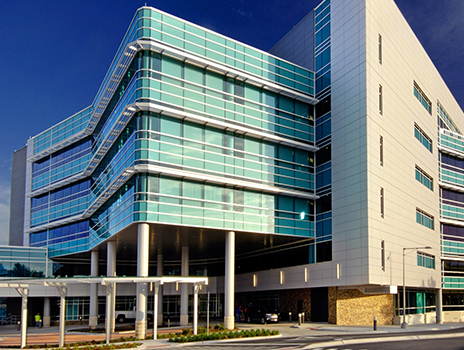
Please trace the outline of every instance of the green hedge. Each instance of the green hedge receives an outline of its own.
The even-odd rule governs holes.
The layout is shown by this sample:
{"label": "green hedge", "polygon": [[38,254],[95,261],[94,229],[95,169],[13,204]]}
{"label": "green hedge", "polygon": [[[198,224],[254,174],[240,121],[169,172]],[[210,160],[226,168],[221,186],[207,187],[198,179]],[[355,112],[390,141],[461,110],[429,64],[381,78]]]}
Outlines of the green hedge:
{"label": "green hedge", "polygon": [[256,330],[227,331],[221,331],[210,333],[211,334],[201,333],[196,335],[186,334],[188,335],[183,335],[179,333],[174,336],[169,337],[169,342],[190,342],[211,340],[215,340],[230,339],[252,337],[265,336],[278,335],[279,331],[273,330],[258,329]]}

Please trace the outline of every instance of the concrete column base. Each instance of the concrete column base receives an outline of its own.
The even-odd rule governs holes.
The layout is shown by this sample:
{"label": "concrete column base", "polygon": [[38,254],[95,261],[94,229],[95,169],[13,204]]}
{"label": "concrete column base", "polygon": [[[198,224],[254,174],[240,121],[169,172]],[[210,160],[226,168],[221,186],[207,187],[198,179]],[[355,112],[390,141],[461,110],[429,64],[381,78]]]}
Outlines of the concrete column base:
{"label": "concrete column base", "polygon": [[224,316],[224,327],[228,330],[234,330],[235,326],[235,320],[234,316]]}
{"label": "concrete column base", "polygon": [[90,316],[89,319],[89,325],[90,329],[96,329],[98,325],[98,317],[94,316]]}
{"label": "concrete column base", "polygon": [[163,323],[163,314],[158,314],[158,320],[157,324],[160,325],[164,324]]}
{"label": "concrete column base", "polygon": [[181,315],[180,318],[180,325],[181,327],[188,326],[188,315]]}
{"label": "concrete column base", "polygon": [[51,319],[51,317],[49,316],[44,316],[43,319],[43,327],[50,327]]}
{"label": "concrete column base", "polygon": [[142,339],[140,340],[146,339],[147,331],[147,324],[146,320],[144,321],[136,321],[135,324],[135,337],[138,339]]}

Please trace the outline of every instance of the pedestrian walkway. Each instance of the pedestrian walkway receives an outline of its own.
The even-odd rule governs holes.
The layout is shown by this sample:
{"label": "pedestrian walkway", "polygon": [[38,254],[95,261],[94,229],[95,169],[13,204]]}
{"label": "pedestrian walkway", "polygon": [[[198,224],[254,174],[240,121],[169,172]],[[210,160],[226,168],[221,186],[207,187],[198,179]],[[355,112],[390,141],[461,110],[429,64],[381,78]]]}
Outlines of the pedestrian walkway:
{"label": "pedestrian walkway", "polygon": [[300,325],[294,323],[282,322],[283,323],[262,325],[261,326],[249,324],[239,324],[238,328],[248,329],[248,327],[255,328],[265,328],[273,330],[277,330],[284,336],[301,336],[303,335],[322,336],[342,334],[369,334],[392,333],[407,333],[412,332],[435,331],[462,328],[464,334],[464,323],[428,324],[409,325],[408,328],[402,328],[398,325],[377,326],[377,330],[374,331],[373,326],[342,326],[325,323],[313,323],[315,322],[304,323]]}
{"label": "pedestrian walkway", "polygon": [[[397,325],[387,326],[379,326],[375,332],[372,327],[366,326],[342,326],[332,325],[325,323],[305,323],[300,325],[293,323],[284,322],[276,324],[268,324],[264,325],[256,324],[239,323],[237,327],[241,329],[263,329],[278,330],[283,337],[322,337],[342,335],[362,335],[371,336],[376,334],[397,333],[398,336],[405,336],[412,332],[428,332],[441,331],[462,328],[462,335],[464,335],[464,324],[458,323],[436,324],[410,325],[408,328],[404,329]],[[57,326],[44,328],[29,327],[26,341],[27,345],[58,344],[59,340],[59,330]],[[103,333],[95,333],[73,332],[72,329],[84,328],[88,328],[88,325],[66,325],[65,343],[82,342],[95,340],[98,341],[105,341],[107,336]],[[20,346],[20,331],[14,326],[0,326],[0,347],[16,346]],[[179,345],[175,343],[170,343],[165,339],[155,340],[140,341],[143,343],[141,349],[147,349],[155,347],[174,347]],[[128,337],[136,335],[134,331],[115,332],[110,339],[114,340],[124,337]],[[171,333],[180,332],[181,328],[177,327],[173,328],[159,328],[157,333]],[[148,328],[148,336],[153,336],[153,329]]]}
{"label": "pedestrian walkway", "polygon": [[[59,326],[51,326],[53,327],[42,328],[28,327],[26,345],[59,344]],[[88,325],[84,325],[80,326],[76,325],[67,325],[65,335],[65,343],[84,342],[89,342],[93,340],[98,341],[106,341],[106,333],[97,333],[75,332],[74,329],[84,328],[88,329]],[[21,338],[19,329],[17,330],[16,326],[0,326],[0,347],[19,346]],[[111,335],[111,340],[116,340],[122,337],[127,338],[131,336],[135,336],[135,331],[124,331],[120,332],[116,332]],[[158,330],[158,334],[173,332],[180,332],[181,328],[162,328]],[[147,331],[148,336],[153,336],[153,329]]]}

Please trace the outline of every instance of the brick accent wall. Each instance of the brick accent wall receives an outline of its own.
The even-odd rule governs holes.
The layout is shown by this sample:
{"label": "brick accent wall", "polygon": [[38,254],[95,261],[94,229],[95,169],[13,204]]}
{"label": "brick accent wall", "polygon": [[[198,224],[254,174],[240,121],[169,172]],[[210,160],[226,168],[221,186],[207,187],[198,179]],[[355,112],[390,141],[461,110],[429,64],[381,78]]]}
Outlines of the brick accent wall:
{"label": "brick accent wall", "polygon": [[356,289],[344,290],[333,287],[329,287],[329,323],[340,325],[372,325],[374,317],[377,317],[377,321],[378,325],[389,325],[393,324],[394,312],[394,295],[385,294],[379,295],[367,295]]}
{"label": "brick accent wall", "polygon": [[292,313],[292,320],[298,320],[298,300],[303,300],[303,310],[301,311],[305,313],[305,321],[309,322],[311,313],[311,291],[308,287],[308,289],[283,290],[279,292],[279,307],[281,314],[283,320],[288,320],[288,312],[291,311]]}

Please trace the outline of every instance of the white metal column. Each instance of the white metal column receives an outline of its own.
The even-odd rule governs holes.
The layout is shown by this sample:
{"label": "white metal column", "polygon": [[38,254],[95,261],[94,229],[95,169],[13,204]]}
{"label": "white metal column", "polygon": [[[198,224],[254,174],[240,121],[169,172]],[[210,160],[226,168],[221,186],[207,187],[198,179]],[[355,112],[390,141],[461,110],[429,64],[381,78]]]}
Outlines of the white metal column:
{"label": "white metal column", "polygon": [[158,282],[154,282],[154,301],[153,306],[154,304],[153,317],[154,317],[153,324],[153,339],[156,340],[157,338],[158,318],[158,313],[159,315],[158,308],[158,301],[160,288],[160,284]]}
{"label": "white metal column", "polygon": [[66,299],[67,287],[63,286],[56,286],[57,290],[60,295],[60,307],[59,328],[59,348],[63,348],[64,342],[65,326],[66,318],[65,320]]}
{"label": "white metal column", "polygon": [[[148,277],[149,255],[149,225],[146,223],[138,224],[137,255],[137,277]],[[148,285],[147,283],[137,283],[137,307],[135,327],[135,337],[139,339],[146,339],[147,331],[147,307]]]}
{"label": "white metal column", "polygon": [[[159,284],[158,301],[158,325],[162,325],[163,323],[163,286]],[[164,264],[163,258],[163,254],[159,253],[157,255],[157,276],[162,278],[163,274],[163,262]]]}
{"label": "white metal column", "polygon": [[[89,319],[89,328],[93,329],[97,328],[98,322],[98,283],[90,283],[90,296]],[[94,277],[98,276],[99,256],[99,250],[91,250],[91,271],[90,276]]]}
{"label": "white metal column", "polygon": [[113,309],[112,304],[111,300],[115,299],[114,290],[115,283],[107,283],[106,286],[107,299],[106,312],[106,344],[109,344],[111,339],[111,334],[113,333],[113,329],[108,325],[112,322],[107,322],[109,321],[107,320],[114,319],[114,307]]}
{"label": "white metal column", "polygon": [[[180,325],[181,327],[188,326],[188,296],[189,298],[188,289],[189,285],[186,283],[181,283],[181,304]],[[189,246],[182,246],[181,259],[181,276],[185,277],[189,277]]]}
{"label": "white metal column", "polygon": [[193,331],[194,335],[197,335],[198,327],[198,296],[200,288],[200,285],[194,284],[193,306]]}
{"label": "white metal column", "polygon": [[27,330],[27,305],[29,292],[28,288],[17,287],[19,288],[15,288],[17,292],[21,295],[22,299],[21,314],[21,333],[20,348],[24,348],[26,346]]}
{"label": "white metal column", "polygon": [[230,330],[234,330],[234,291],[235,269],[235,232],[231,231],[226,233],[225,246],[225,270],[224,293],[224,325],[226,329]]}
{"label": "white metal column", "polygon": [[[110,332],[113,333],[115,328],[115,312],[116,286],[112,286],[111,293],[107,293],[107,308],[106,323],[106,327],[109,328]],[[107,277],[116,277],[116,243],[113,241],[109,241],[107,244]]]}

